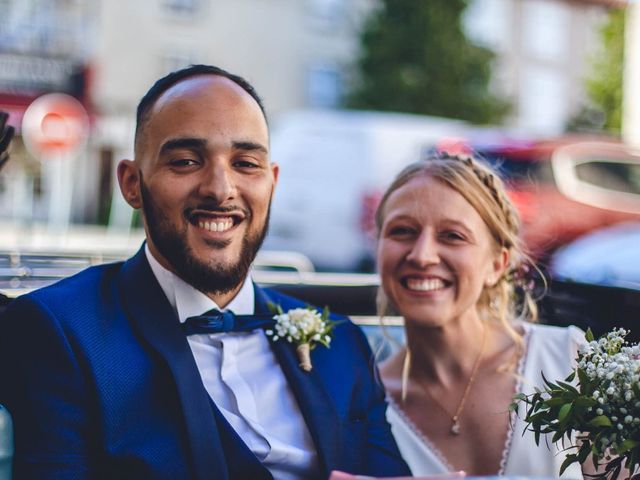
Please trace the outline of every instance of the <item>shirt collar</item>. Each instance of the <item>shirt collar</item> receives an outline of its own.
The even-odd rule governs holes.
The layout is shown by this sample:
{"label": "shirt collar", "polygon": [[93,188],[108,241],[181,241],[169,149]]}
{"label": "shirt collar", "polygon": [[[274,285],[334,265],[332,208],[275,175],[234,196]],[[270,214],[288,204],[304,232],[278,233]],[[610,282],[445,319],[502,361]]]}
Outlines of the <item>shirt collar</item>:
{"label": "shirt collar", "polygon": [[[188,317],[200,315],[213,308],[220,309],[213,300],[183,280],[178,276],[165,268],[158,262],[150,251],[148,246],[145,242],[145,254],[153,273],[178,317],[180,322],[184,322]],[[238,315],[254,313],[255,305],[255,294],[252,280],[249,274],[245,279],[240,290],[224,310],[232,311]]]}

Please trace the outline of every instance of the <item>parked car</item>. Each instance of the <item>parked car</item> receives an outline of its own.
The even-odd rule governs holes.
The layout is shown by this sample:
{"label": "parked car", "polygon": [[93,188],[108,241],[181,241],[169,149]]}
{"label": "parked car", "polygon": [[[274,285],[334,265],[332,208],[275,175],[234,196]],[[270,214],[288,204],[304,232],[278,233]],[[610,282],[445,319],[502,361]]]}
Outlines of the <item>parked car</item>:
{"label": "parked car", "polygon": [[613,286],[640,290],[640,222],[631,222],[599,230],[584,236],[558,250],[553,256],[550,263],[550,270],[555,278],[571,281],[607,286]]}
{"label": "parked car", "polygon": [[[528,249],[535,258],[544,263],[556,249],[587,233],[597,229],[625,222],[640,220],[640,210],[627,208],[625,199],[609,195],[607,203],[599,200],[598,190],[604,188],[622,191],[640,191],[640,180],[629,173],[639,157],[616,140],[603,138],[596,139],[580,136],[566,136],[557,139],[534,141],[508,141],[497,144],[478,145],[473,148],[498,169],[508,183],[508,193],[519,211],[523,222],[523,238]],[[585,188],[586,180],[600,184]]]}

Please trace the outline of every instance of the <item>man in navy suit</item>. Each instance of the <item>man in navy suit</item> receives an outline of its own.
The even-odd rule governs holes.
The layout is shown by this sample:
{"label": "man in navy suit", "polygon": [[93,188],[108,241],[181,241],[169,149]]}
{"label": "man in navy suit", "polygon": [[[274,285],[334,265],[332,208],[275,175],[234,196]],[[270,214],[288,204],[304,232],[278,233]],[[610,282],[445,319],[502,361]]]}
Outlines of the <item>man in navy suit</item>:
{"label": "man in navy suit", "polygon": [[[193,318],[217,308],[238,315],[270,315],[269,304],[279,305],[284,311],[304,305],[300,301],[254,285],[247,273],[266,233],[271,199],[278,176],[278,167],[270,162],[268,129],[260,98],[246,81],[219,68],[199,65],[175,72],[157,81],[138,106],[134,160],[123,160],[118,167],[119,186],[127,202],[142,213],[147,240],[139,252],[126,262],[96,267],[13,301],[0,323],[0,401],[13,414],[15,434],[15,477],[22,479],[275,479],[326,478],[332,469],[382,476],[409,474],[386,424],[384,394],[373,376],[372,354],[361,331],[347,320],[335,327],[330,348],[319,346],[311,352],[312,371],[300,369],[295,344],[268,336],[262,328],[214,333],[189,330]],[[214,318],[234,318],[227,312]]]}

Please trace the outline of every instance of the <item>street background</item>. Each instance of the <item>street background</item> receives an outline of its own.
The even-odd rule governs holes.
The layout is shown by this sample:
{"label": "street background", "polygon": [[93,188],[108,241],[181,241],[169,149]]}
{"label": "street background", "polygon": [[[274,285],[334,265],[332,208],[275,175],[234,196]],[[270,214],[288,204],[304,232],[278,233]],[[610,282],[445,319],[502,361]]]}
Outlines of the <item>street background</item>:
{"label": "street background", "polygon": [[[640,82],[640,3],[608,0],[187,0],[0,0],[0,109],[10,112],[10,122],[18,131],[10,162],[0,176],[0,246],[8,252],[41,251],[125,255],[136,249],[142,238],[138,216],[122,201],[114,175],[118,160],[132,157],[136,103],[154,81],[167,72],[194,63],[215,64],[250,80],[264,99],[272,133],[272,160],[282,165],[280,184],[274,200],[271,231],[264,248],[301,253],[310,258],[315,270],[372,271],[372,213],[384,187],[404,165],[433,150],[476,151],[503,170],[525,222],[525,232],[534,255],[548,263],[560,247],[597,228],[623,222],[639,228],[640,169],[634,149],[640,142]],[[82,137],[72,151],[52,154],[36,150],[22,126],[26,110],[38,97],[51,92],[65,93],[77,99],[87,112],[86,140]],[[587,148],[581,155],[593,164],[582,175],[570,151],[558,156],[557,149],[572,142],[609,141],[615,149]],[[54,122],[46,134],[69,136],[68,125]],[[631,263],[626,256],[619,262],[640,272],[640,258]],[[587,219],[582,225],[567,227],[578,219]],[[624,198],[609,193],[623,190]]]}

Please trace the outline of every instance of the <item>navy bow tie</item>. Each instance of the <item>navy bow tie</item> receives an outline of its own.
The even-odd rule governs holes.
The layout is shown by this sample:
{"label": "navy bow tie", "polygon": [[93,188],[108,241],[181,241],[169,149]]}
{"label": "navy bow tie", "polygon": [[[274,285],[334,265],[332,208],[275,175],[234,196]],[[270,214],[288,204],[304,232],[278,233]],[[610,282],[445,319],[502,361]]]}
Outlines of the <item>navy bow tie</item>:
{"label": "navy bow tie", "polygon": [[273,318],[274,314],[264,315],[238,315],[228,311],[222,312],[216,309],[213,309],[199,316],[188,317],[182,325],[184,331],[187,336],[197,334],[211,334],[227,332],[249,332],[254,330],[271,326],[275,323]]}

